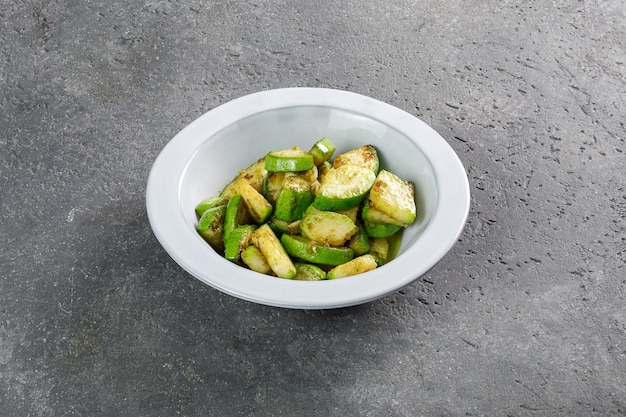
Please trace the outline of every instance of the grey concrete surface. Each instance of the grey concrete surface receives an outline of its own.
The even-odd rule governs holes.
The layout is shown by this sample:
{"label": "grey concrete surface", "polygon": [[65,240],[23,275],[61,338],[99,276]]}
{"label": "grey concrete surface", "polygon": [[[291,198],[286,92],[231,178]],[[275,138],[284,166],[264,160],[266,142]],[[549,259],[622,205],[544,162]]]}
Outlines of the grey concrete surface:
{"label": "grey concrete surface", "polygon": [[[0,1],[0,416],[626,416],[626,142],[626,4],[621,0],[371,0],[53,1]],[[429,123],[452,145],[467,168],[473,199],[468,223],[456,246],[438,265],[419,280],[389,297],[357,307],[328,311],[296,311],[256,305],[223,294],[195,280],[170,259],[152,235],[145,212],[144,191],[152,161],[172,136],[201,114],[228,100],[259,90],[290,86],[330,87],[365,94],[397,106]]]}

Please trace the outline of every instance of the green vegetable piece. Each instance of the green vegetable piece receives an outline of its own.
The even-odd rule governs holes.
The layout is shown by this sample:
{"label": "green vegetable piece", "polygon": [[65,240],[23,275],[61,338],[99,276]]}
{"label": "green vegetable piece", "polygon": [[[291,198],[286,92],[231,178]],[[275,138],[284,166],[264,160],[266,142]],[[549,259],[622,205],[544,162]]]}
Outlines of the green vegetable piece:
{"label": "green vegetable piece", "polygon": [[348,216],[335,212],[327,211],[308,212],[302,219],[300,223],[301,232],[303,236],[318,243],[334,246],[341,246],[353,236],[359,229]]}
{"label": "green vegetable piece", "polygon": [[300,234],[300,220],[292,222],[288,222],[283,220],[277,219],[276,217],[272,216],[267,223],[276,235],[282,235],[283,233],[294,234]]}
{"label": "green vegetable piece", "polygon": [[226,210],[226,206],[218,206],[206,210],[198,221],[196,228],[197,232],[205,239],[214,250],[221,254],[224,250],[223,233],[223,223]]}
{"label": "green vegetable piece", "polygon": [[250,243],[251,237],[257,226],[253,225],[243,225],[234,229],[225,240],[225,248],[224,257],[230,261],[235,262],[239,262],[241,253]]}
{"label": "green vegetable piece", "polygon": [[309,170],[315,166],[313,156],[307,152],[297,147],[289,149],[269,152],[265,158],[265,169],[270,172],[296,172]]}
{"label": "green vegetable piece", "polygon": [[381,265],[387,262],[389,255],[389,241],[385,238],[377,238],[375,237],[370,239],[370,253],[377,258],[377,264]]}
{"label": "green vegetable piece", "polygon": [[337,168],[343,165],[350,164],[365,167],[371,170],[376,174],[379,172],[379,159],[375,147],[371,145],[365,145],[351,150],[345,153],[336,156],[333,162],[333,167]]}
{"label": "green vegetable piece", "polygon": [[195,212],[198,219],[200,218],[205,211],[213,207],[222,206],[227,204],[227,200],[222,197],[207,197],[200,202],[195,208]]}
{"label": "green vegetable piece", "polygon": [[365,203],[363,204],[362,215],[362,219],[373,223],[377,223],[392,224],[404,227],[406,226],[406,224],[392,217],[381,211],[374,208],[371,203],[370,199],[366,199]]}
{"label": "green vegetable piece", "polygon": [[409,225],[413,223],[416,217],[416,210],[414,186],[411,182],[403,180],[394,174],[385,170],[381,170],[376,179],[370,192],[369,199],[369,203],[373,208],[382,212],[388,216],[405,225]]}
{"label": "green vegetable piece", "polygon": [[301,191],[297,191],[287,188],[283,188],[280,192],[276,204],[274,215],[277,218],[288,222],[292,222],[301,219],[303,213],[312,202],[314,199],[313,193],[309,190]]}
{"label": "green vegetable piece", "polygon": [[364,227],[366,232],[369,237],[381,237],[383,238],[391,236],[404,228],[404,227],[396,225],[381,223],[375,223],[365,220],[364,221]]}
{"label": "green vegetable piece", "polygon": [[292,261],[276,235],[268,225],[264,224],[255,231],[252,236],[252,242],[264,256],[273,272],[279,277],[289,279],[293,278],[297,272],[295,267]]}
{"label": "green vegetable piece", "polygon": [[326,279],[326,272],[319,267],[315,265],[306,263],[298,262],[294,262],[297,272],[293,279],[295,280],[310,281],[317,281]]}
{"label": "green vegetable piece", "polygon": [[359,229],[351,239],[348,245],[354,252],[356,256],[359,256],[370,252],[370,241],[365,229],[363,225],[359,225]]}
{"label": "green vegetable piece", "polygon": [[236,180],[233,186],[233,191],[234,195],[241,195],[252,218],[258,225],[264,223],[271,214],[273,209],[272,205],[264,198],[262,194],[256,191],[245,179],[241,178]]}
{"label": "green vegetable piece", "polygon": [[344,210],[358,205],[364,200],[373,184],[376,179],[376,175],[370,169],[355,165],[343,165],[338,168],[331,168],[322,178],[320,187],[313,203],[315,207],[321,210]]}
{"label": "green vegetable piece", "polygon": [[280,240],[286,252],[293,257],[316,264],[336,266],[349,261],[354,258],[354,253],[352,249],[345,247],[332,247],[317,243],[309,239],[299,236],[283,234]]}
{"label": "green vegetable piece", "polygon": [[235,195],[229,199],[227,205],[224,220],[224,240],[226,241],[230,233],[239,226],[251,223],[252,219],[241,195]]}
{"label": "green vegetable piece", "polygon": [[245,265],[252,270],[264,274],[271,274],[271,269],[265,258],[255,245],[248,245],[241,253],[241,259]]}
{"label": "green vegetable piece", "polygon": [[285,172],[272,172],[267,175],[263,184],[262,194],[269,202],[273,204],[277,201],[279,194],[280,190],[282,189],[285,176]]}
{"label": "green vegetable piece", "polygon": [[317,166],[327,161],[331,158],[335,151],[336,147],[333,142],[326,138],[321,138],[313,145],[309,152],[313,157],[315,166]]}
{"label": "green vegetable piece", "polygon": [[333,279],[342,278],[359,274],[376,269],[378,265],[374,256],[369,254],[365,254],[345,263],[335,267],[327,272],[327,279]]}

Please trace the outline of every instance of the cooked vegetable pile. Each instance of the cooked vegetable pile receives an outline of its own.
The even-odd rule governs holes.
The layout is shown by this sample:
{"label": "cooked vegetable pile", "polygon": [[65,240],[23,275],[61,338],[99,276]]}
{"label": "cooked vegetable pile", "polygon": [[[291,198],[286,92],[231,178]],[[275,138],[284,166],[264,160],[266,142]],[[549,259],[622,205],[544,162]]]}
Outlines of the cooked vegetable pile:
{"label": "cooked vegetable pile", "polygon": [[240,172],[217,196],[207,197],[194,208],[198,219],[197,231],[215,250],[229,260],[257,272],[283,278],[310,281],[348,277],[372,270],[392,260],[394,255],[390,243],[398,241],[403,229],[415,221],[416,213],[413,184],[379,167],[378,151],[371,145],[365,145],[334,157],[336,146],[327,138],[321,138],[307,151],[297,147],[271,152]]}

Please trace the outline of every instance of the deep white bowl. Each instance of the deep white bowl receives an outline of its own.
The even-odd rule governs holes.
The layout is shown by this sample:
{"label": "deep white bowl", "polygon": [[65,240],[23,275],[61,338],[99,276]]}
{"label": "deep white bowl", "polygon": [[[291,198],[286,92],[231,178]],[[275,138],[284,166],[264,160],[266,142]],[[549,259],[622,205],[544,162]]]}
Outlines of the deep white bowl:
{"label": "deep white bowl", "polygon": [[[437,132],[409,113],[374,99],[350,92],[315,88],[286,88],[255,93],[224,104],[204,114],[181,131],[166,145],[154,163],[148,181],[146,195],[148,217],[155,236],[173,259],[190,274],[207,284],[230,295],[254,302],[273,306],[304,309],[327,309],[361,304],[387,295],[411,283],[435,265],[454,245],[466,222],[470,201],[469,185],[463,165],[453,150]],[[329,137],[337,146],[336,154],[366,144],[372,144],[378,149],[382,167],[415,184],[418,215],[416,222],[405,230],[398,255],[393,261],[373,271],[342,279],[312,282],[286,280],[253,272],[228,261],[216,253],[195,231],[196,220],[194,209],[198,202],[208,196],[215,196],[238,172],[269,152],[298,145],[306,150],[320,137]]]}

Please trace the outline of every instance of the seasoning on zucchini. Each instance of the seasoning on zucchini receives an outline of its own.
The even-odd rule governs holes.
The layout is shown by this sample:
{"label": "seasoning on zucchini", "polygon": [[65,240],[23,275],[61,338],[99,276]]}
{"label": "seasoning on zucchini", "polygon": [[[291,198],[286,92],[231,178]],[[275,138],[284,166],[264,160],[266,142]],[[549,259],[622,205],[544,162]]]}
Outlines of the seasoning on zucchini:
{"label": "seasoning on zucchini", "polygon": [[326,137],[315,142],[308,152],[298,147],[270,152],[238,173],[217,197],[207,197],[196,205],[197,231],[215,250],[227,259],[253,271],[282,278],[307,281],[315,281],[348,277],[372,270],[391,261],[397,252],[403,229],[416,220],[416,209],[413,184],[380,167],[377,149],[370,145],[364,145],[347,151],[332,158],[336,150],[335,144]]}
{"label": "seasoning on zucchini", "polygon": [[369,169],[361,166],[348,164],[335,168],[329,169],[322,179],[321,184],[313,204],[317,208],[321,210],[344,210],[356,206],[362,202],[368,194],[376,178],[376,174]]}
{"label": "seasoning on zucchini", "polygon": [[295,280],[310,281],[317,281],[326,279],[326,272],[322,269],[316,265],[307,263],[299,262],[294,262],[297,272],[293,279]]}
{"label": "seasoning on zucchini", "polygon": [[342,278],[355,275],[376,269],[378,265],[373,255],[369,254],[365,254],[343,264],[337,266],[327,272],[327,279],[333,279]]}
{"label": "seasoning on zucchini", "polygon": [[315,165],[313,156],[307,152],[297,147],[289,149],[269,152],[265,158],[265,169],[271,172],[297,172],[309,170]]}
{"label": "seasoning on zucchini", "polygon": [[251,236],[252,243],[257,247],[264,257],[273,272],[279,277],[289,279],[293,278],[297,272],[295,267],[291,259],[270,227],[266,223],[257,229]]}
{"label": "seasoning on zucchini", "polygon": [[414,189],[413,184],[408,181],[403,180],[394,174],[385,170],[381,170],[378,175],[370,191],[369,198],[369,203],[373,208],[406,225],[412,224],[416,217],[416,207],[414,197]]}

